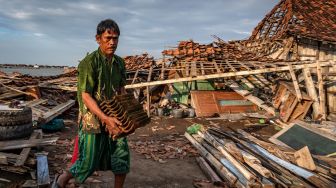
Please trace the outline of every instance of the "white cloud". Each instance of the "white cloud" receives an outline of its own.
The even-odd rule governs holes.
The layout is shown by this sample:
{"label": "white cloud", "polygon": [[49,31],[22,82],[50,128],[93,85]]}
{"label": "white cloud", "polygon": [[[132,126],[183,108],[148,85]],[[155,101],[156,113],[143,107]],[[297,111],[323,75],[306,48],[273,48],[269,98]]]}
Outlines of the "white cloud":
{"label": "white cloud", "polygon": [[[78,59],[82,58],[86,52],[98,49],[94,38],[96,26],[101,19],[111,18],[117,21],[121,30],[121,36],[117,53],[121,55],[125,55],[146,52],[157,57],[161,56],[161,51],[168,46],[176,46],[178,41],[192,39],[200,43],[211,43],[214,39],[210,36],[214,34],[225,40],[229,40],[246,38],[261,19],[279,0],[214,0],[210,2],[201,0],[124,0],[120,1],[102,0],[83,0],[79,1],[59,0],[55,1],[37,0],[24,1],[20,0],[0,1],[0,60],[8,59],[16,63],[32,62],[40,64],[48,63],[53,64],[76,64]],[[10,53],[16,47],[28,53],[24,56],[14,56]],[[4,40],[12,45],[2,45]],[[26,38],[22,44],[20,35]],[[57,55],[49,51],[57,51]]]}
{"label": "white cloud", "polygon": [[34,36],[41,37],[45,36],[45,34],[41,33],[33,33]]}

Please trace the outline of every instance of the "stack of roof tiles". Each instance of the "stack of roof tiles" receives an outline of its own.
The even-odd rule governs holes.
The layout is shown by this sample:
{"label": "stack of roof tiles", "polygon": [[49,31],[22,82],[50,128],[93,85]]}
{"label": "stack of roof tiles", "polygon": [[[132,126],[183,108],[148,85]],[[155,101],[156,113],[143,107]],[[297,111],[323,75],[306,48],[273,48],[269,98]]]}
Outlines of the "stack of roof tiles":
{"label": "stack of roof tiles", "polygon": [[150,56],[146,53],[140,55],[128,56],[124,57],[125,65],[127,70],[131,71],[133,70],[144,69],[148,69],[152,66],[156,64],[155,63],[154,57]]}
{"label": "stack of roof tiles", "polygon": [[256,55],[241,48],[241,49],[234,43],[227,43],[221,40],[217,40],[219,41],[208,44],[200,44],[190,40],[188,41],[181,41],[176,49],[169,49],[162,52],[163,55],[172,56],[177,59],[181,61],[200,61],[223,60],[265,60],[265,58],[260,58],[256,59]]}

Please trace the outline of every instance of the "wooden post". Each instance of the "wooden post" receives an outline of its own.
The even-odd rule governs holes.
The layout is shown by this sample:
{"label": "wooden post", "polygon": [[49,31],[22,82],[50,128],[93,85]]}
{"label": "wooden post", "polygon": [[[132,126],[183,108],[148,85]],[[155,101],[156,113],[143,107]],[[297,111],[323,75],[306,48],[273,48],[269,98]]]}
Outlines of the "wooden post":
{"label": "wooden post", "polygon": [[163,55],[162,65],[161,70],[161,75],[160,76],[162,80],[164,80],[164,76],[165,66],[166,61],[165,63],[165,55]]}
{"label": "wooden post", "polygon": [[318,99],[314,83],[313,82],[309,68],[305,66],[303,70],[303,74],[305,78],[305,82],[307,91],[309,96],[311,97],[314,102],[313,103],[313,119],[317,119],[320,113],[320,108]]}
{"label": "wooden post", "polygon": [[297,81],[295,73],[293,69],[293,66],[291,65],[289,65],[289,71],[292,78],[293,83],[297,97],[299,102],[302,100],[302,97],[298,82]]}
{"label": "wooden post", "polygon": [[317,68],[318,84],[319,91],[320,107],[320,112],[322,115],[322,120],[326,120],[327,115],[326,110],[327,112],[326,107],[326,97],[324,88],[324,84],[322,74],[320,63],[320,61],[317,61]]}
{"label": "wooden post", "polygon": [[139,70],[138,68],[137,70],[131,84],[134,84],[138,74]]}
{"label": "wooden post", "polygon": [[147,93],[147,114],[149,118],[150,116],[150,96],[149,91],[150,93],[149,88],[149,86],[146,87]]}

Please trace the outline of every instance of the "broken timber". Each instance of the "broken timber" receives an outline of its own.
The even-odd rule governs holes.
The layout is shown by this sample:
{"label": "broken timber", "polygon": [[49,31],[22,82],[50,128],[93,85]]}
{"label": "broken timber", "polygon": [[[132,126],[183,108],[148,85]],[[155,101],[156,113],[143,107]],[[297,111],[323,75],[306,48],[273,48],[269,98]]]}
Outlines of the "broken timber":
{"label": "broken timber", "polygon": [[7,150],[24,148],[31,147],[33,147],[41,145],[49,145],[55,143],[58,139],[58,137],[54,137],[50,138],[39,139],[21,140],[5,141],[1,141],[0,144],[0,151]]}
{"label": "broken timber", "polygon": [[257,97],[254,96],[248,91],[239,86],[235,81],[234,83],[230,84],[229,87],[242,96],[252,102],[257,105],[261,108],[265,110],[269,113],[273,115],[275,115],[275,109],[272,107],[266,105],[262,100]]}
{"label": "broken timber", "polygon": [[[249,75],[266,73],[275,72],[289,71],[289,65],[287,64],[288,65],[277,66],[279,67],[266,68],[251,70],[246,71],[230,72],[206,75],[200,75],[192,77],[187,77],[172,79],[167,80],[155,81],[143,83],[139,83],[128,85],[125,86],[126,89],[136,88],[150,86],[167,84],[180,82],[184,82],[198,80],[203,80],[219,78],[230,77]],[[294,71],[295,70],[302,69],[306,67],[309,68],[315,68],[317,67],[317,63],[308,63],[306,64],[296,64],[292,65]],[[331,61],[326,61],[328,62],[320,62],[320,67],[336,65],[336,63]]]}

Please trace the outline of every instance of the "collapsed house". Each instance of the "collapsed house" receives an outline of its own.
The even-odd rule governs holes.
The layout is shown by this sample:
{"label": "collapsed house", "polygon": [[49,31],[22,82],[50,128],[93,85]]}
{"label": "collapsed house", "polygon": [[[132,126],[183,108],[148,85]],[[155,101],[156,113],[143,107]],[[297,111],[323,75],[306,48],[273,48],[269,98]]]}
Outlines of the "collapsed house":
{"label": "collapsed house", "polygon": [[[262,185],[272,187],[279,186],[328,186],[335,182],[336,173],[334,160],[322,155],[330,154],[335,148],[335,128],[335,122],[326,121],[336,119],[336,16],[335,12],[336,1],[281,0],[258,25],[248,39],[226,42],[216,36],[211,44],[200,44],[191,40],[181,41],[176,48],[163,50],[163,60],[156,61],[150,55],[146,54],[125,57],[128,81],[126,88],[129,92],[133,92],[136,98],[141,101],[149,116],[167,106],[171,109],[186,108],[195,109],[197,117],[210,117],[226,113],[230,116],[234,113],[261,112],[266,113],[255,117],[270,120],[285,131],[301,127],[301,135],[305,135],[309,126],[309,139],[316,138],[329,143],[325,148],[308,146],[313,154],[310,161],[318,159],[316,166],[310,167],[305,166],[305,158],[298,161],[293,157],[310,154],[309,150],[297,151],[304,145],[293,145],[277,140],[280,135],[273,139],[272,144],[256,138],[240,130],[234,133],[223,132],[212,127],[192,134],[186,134],[187,139],[199,150],[202,162],[208,169],[215,168],[212,174],[220,174],[212,177],[214,181],[226,180],[232,186],[241,187],[258,186]],[[32,109],[29,119],[40,123],[50,121],[74,105],[74,99],[76,88],[76,70],[56,77],[1,76],[3,87],[0,88],[0,100],[7,102],[16,97],[28,96],[29,100],[35,98],[25,104]],[[6,160],[1,169],[23,173],[27,171],[24,165],[27,161],[30,150],[22,150],[21,156],[0,153]],[[45,143],[49,144],[50,140],[41,140],[31,146]],[[27,147],[22,142],[18,149]],[[12,169],[15,163],[19,163],[18,168]],[[31,139],[35,139],[39,136],[34,134]],[[320,133],[321,129],[329,134]],[[297,120],[305,121],[296,124]],[[321,124],[307,124],[312,122]]]}

